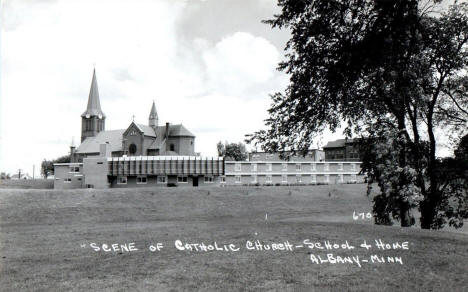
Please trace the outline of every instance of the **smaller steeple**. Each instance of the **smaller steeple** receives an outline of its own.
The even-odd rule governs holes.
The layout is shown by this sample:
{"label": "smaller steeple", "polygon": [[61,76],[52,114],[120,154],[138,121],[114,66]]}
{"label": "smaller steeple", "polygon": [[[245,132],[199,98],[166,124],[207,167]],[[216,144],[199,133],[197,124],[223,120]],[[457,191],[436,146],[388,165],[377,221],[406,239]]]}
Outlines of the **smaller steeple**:
{"label": "smaller steeple", "polygon": [[158,115],[156,109],[155,103],[153,99],[153,102],[151,110],[149,117],[149,120],[148,125],[154,128],[158,126]]}

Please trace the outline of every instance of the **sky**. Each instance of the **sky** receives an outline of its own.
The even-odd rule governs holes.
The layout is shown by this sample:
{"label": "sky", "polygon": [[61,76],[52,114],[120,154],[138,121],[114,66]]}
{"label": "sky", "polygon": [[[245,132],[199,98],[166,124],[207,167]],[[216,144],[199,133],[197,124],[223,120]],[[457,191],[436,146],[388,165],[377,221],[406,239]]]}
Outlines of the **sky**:
{"label": "sky", "polygon": [[[216,145],[217,141],[242,142],[246,135],[262,128],[271,102],[269,94],[285,89],[289,77],[275,69],[284,56],[283,49],[290,36],[287,30],[272,29],[260,21],[271,17],[279,11],[275,0],[100,0],[2,0],[1,5],[0,59],[0,171],[15,172],[19,169],[32,175],[34,165],[38,175],[42,159],[53,159],[68,153],[72,138],[79,145],[81,133],[81,114],[85,111],[94,67],[96,71],[102,110],[106,115],[106,130],[127,128],[135,115],[136,123],[147,124],[152,102],[155,101],[160,123],[183,124],[196,135],[195,150],[205,156],[217,156]],[[341,138],[342,132],[328,133],[322,138],[321,146],[329,140]]]}

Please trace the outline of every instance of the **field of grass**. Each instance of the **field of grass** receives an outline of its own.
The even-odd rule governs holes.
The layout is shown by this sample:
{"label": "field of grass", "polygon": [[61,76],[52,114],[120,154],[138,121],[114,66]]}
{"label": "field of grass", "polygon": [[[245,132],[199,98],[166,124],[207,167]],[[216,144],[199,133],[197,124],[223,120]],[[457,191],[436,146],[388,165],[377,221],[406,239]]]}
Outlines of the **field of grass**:
{"label": "field of grass", "polygon": [[52,179],[40,179],[18,180],[13,180],[9,179],[11,180],[0,180],[0,189],[53,189],[54,184],[54,180]]}
{"label": "field of grass", "polygon": [[[371,220],[353,220],[353,212],[369,212],[372,204],[365,194],[365,185],[336,186],[233,188],[179,188],[94,190],[87,189],[63,191],[55,190],[0,190],[0,291],[28,291],[32,290],[53,291],[71,290],[118,291],[236,291],[240,290],[255,291],[275,290],[280,291],[465,291],[468,286],[468,234],[444,231],[429,231],[412,228],[374,226]],[[355,246],[354,250],[322,250],[296,247],[291,251],[253,251],[246,248],[246,242],[259,240],[264,243],[277,243],[288,241],[295,246],[302,244],[305,238],[313,242],[346,242]],[[362,259],[368,259],[374,254],[385,257],[401,257],[403,263],[361,263],[361,267],[351,263],[313,263],[311,255],[327,258],[327,252],[338,256],[358,256]],[[176,240],[192,243],[219,244],[235,244],[240,250],[235,252],[211,251],[180,251],[173,246]],[[377,238],[385,242],[408,242],[408,250],[379,250],[374,246],[368,250],[359,247],[363,240],[372,245]],[[126,244],[134,242],[139,251],[119,252],[94,251],[90,244]],[[164,244],[163,250],[151,252],[148,247],[159,242]]]}

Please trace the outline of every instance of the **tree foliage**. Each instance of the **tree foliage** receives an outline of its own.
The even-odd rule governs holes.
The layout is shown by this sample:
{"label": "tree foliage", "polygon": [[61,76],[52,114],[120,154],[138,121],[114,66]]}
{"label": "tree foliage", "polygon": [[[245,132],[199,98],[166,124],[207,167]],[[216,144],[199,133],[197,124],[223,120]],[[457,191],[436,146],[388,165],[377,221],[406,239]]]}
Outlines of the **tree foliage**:
{"label": "tree foliage", "polygon": [[243,161],[247,159],[247,153],[246,148],[244,144],[240,142],[238,143],[231,143],[225,142],[224,145],[221,141],[217,143],[218,156],[222,156],[225,157],[225,160]]}
{"label": "tree foliage", "polygon": [[[254,142],[265,150],[276,151],[291,148],[308,149],[317,135],[327,128],[334,131],[345,121],[348,126],[344,132],[349,136],[353,131],[376,145],[367,145],[367,170],[380,189],[379,204],[375,204],[376,219],[386,222],[385,215],[401,220],[402,227],[411,225],[410,209],[417,206],[421,212],[421,227],[426,228],[440,228],[438,216],[444,204],[444,185],[438,172],[440,161],[436,156],[436,127],[442,127],[460,132],[466,131],[468,106],[467,96],[468,42],[468,3],[452,5],[448,10],[442,13],[436,13],[440,1],[392,0],[319,0],[311,1],[279,0],[278,4],[282,10],[274,19],[265,21],[273,27],[290,28],[292,35],[286,46],[286,60],[279,64],[279,69],[290,75],[290,82],[284,93],[277,93],[272,96],[272,105],[269,111],[270,117],[266,120],[267,130],[258,131],[248,138],[248,142]],[[384,210],[383,217],[379,219],[377,210]]]}
{"label": "tree foliage", "polygon": [[54,168],[53,164],[56,163],[68,163],[71,161],[70,156],[71,155],[64,155],[52,160],[48,160],[44,159],[41,164],[41,173],[44,178],[47,178],[48,175],[53,175],[54,173]]}

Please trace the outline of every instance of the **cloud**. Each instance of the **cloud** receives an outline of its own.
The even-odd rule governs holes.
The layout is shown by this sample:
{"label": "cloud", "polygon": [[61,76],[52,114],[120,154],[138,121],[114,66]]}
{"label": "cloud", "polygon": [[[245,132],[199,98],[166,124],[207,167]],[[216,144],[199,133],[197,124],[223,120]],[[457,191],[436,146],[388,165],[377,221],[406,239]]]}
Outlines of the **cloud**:
{"label": "cloud", "polygon": [[215,45],[215,47],[206,51],[203,55],[203,60],[205,61],[208,79],[208,83],[214,91],[221,91],[239,94],[243,94],[248,89],[259,83],[265,83],[274,77],[276,67],[279,60],[279,54],[277,50],[273,45],[263,38],[259,37],[255,37],[251,34],[244,32],[238,32],[223,39]]}
{"label": "cloud", "polygon": [[[128,0],[100,1],[77,1],[58,0],[54,1],[3,1],[1,24],[1,112],[0,170],[15,171],[19,168],[31,173],[33,163],[38,167],[43,158],[51,159],[66,154],[73,135],[78,143],[82,126],[80,116],[85,109],[95,62],[102,109],[107,114],[106,129],[126,128],[135,114],[137,122],[146,123],[153,99],[155,100],[161,122],[182,123],[197,135],[196,150],[206,155],[216,155],[216,142],[220,140],[242,141],[245,133],[250,133],[262,126],[270,100],[268,94],[283,89],[287,80],[284,75],[275,70],[280,57],[279,48],[257,28],[250,30],[246,26],[238,27],[232,23],[226,25],[227,30],[219,30],[215,20],[219,18],[209,10],[191,9],[199,5],[191,1],[132,1]],[[180,30],[190,25],[195,26],[202,21],[207,31],[212,30],[220,38],[209,38],[198,34],[199,30]],[[244,1],[241,6],[246,10],[259,5],[256,1]],[[215,1],[205,1],[203,5],[216,5],[220,10],[222,5]],[[250,15],[249,23],[258,23],[257,13]],[[204,13],[201,20],[187,15],[195,10],[197,15]]]}

